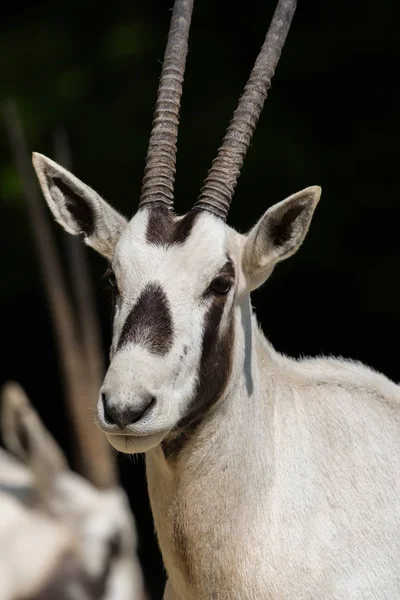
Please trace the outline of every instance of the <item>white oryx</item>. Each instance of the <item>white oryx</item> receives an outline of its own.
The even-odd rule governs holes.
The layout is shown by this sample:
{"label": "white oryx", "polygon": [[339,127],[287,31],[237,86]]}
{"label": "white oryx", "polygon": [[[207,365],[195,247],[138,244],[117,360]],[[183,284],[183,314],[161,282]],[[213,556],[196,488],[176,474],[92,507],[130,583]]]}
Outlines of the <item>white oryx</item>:
{"label": "white oryx", "polygon": [[10,382],[4,388],[2,394],[1,429],[4,442],[11,453],[0,451],[0,600],[13,600],[144,600],[143,578],[136,556],[136,532],[127,499],[120,488],[98,489],[87,480],[70,470],[65,457],[58,445],[42,423],[20,386]]}
{"label": "white oryx", "polygon": [[192,6],[192,0],[176,0],[162,72],[139,209],[129,222],[74,176],[41,154],[34,154],[34,165],[46,199],[57,221],[70,233],[83,236],[86,242],[108,259],[117,293],[111,361],[98,401],[98,422],[113,447],[124,453],[146,452],[147,478],[154,520],[168,576],[166,600],[394,600],[400,598],[400,387],[359,363],[329,358],[294,360],[276,353],[260,330],[251,308],[250,293],[265,282],[277,263],[295,253],[303,241],[320,196],[320,187],[310,187],[269,208],[247,236],[237,233],[225,223],[234,188],[295,10],[295,0],[280,0],[265,42],[195,207],[181,218],[172,211],[178,115]]}

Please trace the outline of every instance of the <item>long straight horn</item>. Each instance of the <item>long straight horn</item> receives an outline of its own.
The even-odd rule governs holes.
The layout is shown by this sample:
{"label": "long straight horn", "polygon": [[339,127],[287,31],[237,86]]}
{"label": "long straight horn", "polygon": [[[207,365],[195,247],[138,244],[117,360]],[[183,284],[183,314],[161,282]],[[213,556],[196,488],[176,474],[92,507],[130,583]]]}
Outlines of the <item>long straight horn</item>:
{"label": "long straight horn", "polygon": [[[98,316],[84,244],[82,240],[71,235],[65,234],[65,240],[67,251],[68,265],[70,269],[72,291],[76,301],[78,326],[77,337],[81,355],[80,367],[81,369],[79,403],[86,409],[87,417],[93,412],[104,375],[104,364],[100,336],[100,329]],[[111,488],[116,486],[118,481],[117,468],[112,450],[105,437],[95,423],[93,418],[86,418],[86,442],[83,449],[87,471],[86,475],[94,485],[100,488]],[[72,159],[67,132],[59,127],[54,134],[54,152],[56,161],[66,169],[71,170]],[[76,414],[72,411],[74,419],[74,429],[78,430],[80,425],[76,421]]]}
{"label": "long straight horn", "polygon": [[269,89],[273,75],[281,54],[297,4],[296,0],[279,0],[277,7],[263,45],[224,138],[223,142],[209,171],[198,200],[194,206],[194,210],[206,210],[226,220],[229,208],[240,172],[242,166]]}
{"label": "long straight horn", "polygon": [[76,440],[76,454],[79,472],[100,487],[112,487],[114,479],[114,473],[109,462],[103,460],[99,451],[100,443],[105,445],[105,452],[109,452],[101,432],[93,429],[94,425],[89,420],[94,417],[88,413],[88,405],[83,394],[86,394],[86,381],[88,374],[83,367],[84,359],[79,341],[78,326],[67,289],[57,249],[43,205],[40,198],[31,163],[31,158],[20,119],[16,107],[12,102],[4,107],[4,118],[22,185],[37,249],[44,286],[47,294],[60,357],[60,364],[64,381],[65,393],[68,408],[75,426]]}
{"label": "long straight horn", "polygon": [[180,102],[188,47],[188,40],[193,4],[193,0],[175,0],[174,6],[159,86],[152,131],[150,137],[139,207],[140,208],[147,204],[158,203],[173,210],[174,186]]}

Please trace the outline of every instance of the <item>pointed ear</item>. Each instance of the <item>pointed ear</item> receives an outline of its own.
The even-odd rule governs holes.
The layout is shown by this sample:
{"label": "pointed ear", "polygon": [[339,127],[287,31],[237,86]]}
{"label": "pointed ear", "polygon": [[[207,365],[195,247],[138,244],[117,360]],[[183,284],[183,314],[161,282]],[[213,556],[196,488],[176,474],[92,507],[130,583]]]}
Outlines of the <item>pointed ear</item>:
{"label": "pointed ear", "polygon": [[54,477],[68,469],[66,458],[57,443],[44,426],[22,388],[16,382],[9,382],[3,388],[1,394],[1,431],[4,443],[7,449],[30,468],[43,491],[51,487]]}
{"label": "pointed ear", "polygon": [[243,258],[243,268],[246,279],[246,283],[249,291],[256,289],[265,281],[272,271],[276,263],[287,258],[296,252],[302,243],[306,235],[315,209],[321,195],[321,188],[317,186],[311,186],[289,197],[283,201],[269,208],[260,220],[249,233],[245,242]]}
{"label": "pointed ear", "polygon": [[33,153],[33,164],[46,200],[55,218],[63,227],[66,231],[74,235],[82,235],[87,244],[111,261],[114,253],[115,246],[128,221],[116,211],[95,192],[68,171],[48,158],[38,153]]}

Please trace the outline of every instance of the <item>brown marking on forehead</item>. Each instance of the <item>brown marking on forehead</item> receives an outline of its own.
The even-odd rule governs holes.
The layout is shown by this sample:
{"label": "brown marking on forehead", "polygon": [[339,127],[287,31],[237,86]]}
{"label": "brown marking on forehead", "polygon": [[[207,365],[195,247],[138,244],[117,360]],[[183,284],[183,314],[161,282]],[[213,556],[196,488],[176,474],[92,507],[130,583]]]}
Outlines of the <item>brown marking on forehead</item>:
{"label": "brown marking on forehead", "polygon": [[170,246],[176,244],[183,244],[188,238],[199,213],[191,211],[186,214],[183,218],[179,219],[169,210],[165,207],[157,206],[149,209],[149,218],[146,233],[146,239],[148,243],[165,246]]}
{"label": "brown marking on forehead", "polygon": [[172,345],[173,333],[173,327],[171,314],[167,298],[163,290],[159,284],[155,283],[149,283],[143,290],[134,306],[132,308],[124,324],[118,343],[117,350],[129,343],[134,343],[142,345],[151,352],[157,355],[164,356],[170,349]]}
{"label": "brown marking on forehead", "polygon": [[[174,434],[162,442],[162,448],[167,459],[175,460],[178,456],[183,447],[193,434],[199,424],[207,414],[209,410],[220,397],[226,387],[231,371],[234,336],[233,305],[229,314],[227,328],[224,332],[220,333],[220,324],[226,302],[227,296],[214,295],[210,306],[205,316],[203,334],[199,379],[196,392],[186,415],[177,425],[178,434]],[[233,261],[229,259],[219,273],[229,273],[234,279],[235,271]],[[208,297],[211,292],[207,292]]]}

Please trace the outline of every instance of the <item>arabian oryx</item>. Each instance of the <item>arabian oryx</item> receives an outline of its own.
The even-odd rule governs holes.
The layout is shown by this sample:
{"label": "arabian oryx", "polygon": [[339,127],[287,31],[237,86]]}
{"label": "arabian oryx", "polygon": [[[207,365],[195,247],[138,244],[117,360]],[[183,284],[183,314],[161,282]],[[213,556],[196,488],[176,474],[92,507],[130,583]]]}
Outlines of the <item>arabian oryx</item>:
{"label": "arabian oryx", "polygon": [[142,574],[136,556],[136,532],[126,497],[121,489],[115,488],[101,490],[82,477],[70,470],[65,457],[58,445],[44,426],[20,386],[9,382],[2,391],[1,428],[4,442],[11,453],[0,451],[0,600],[145,600]]}
{"label": "arabian oryx", "polygon": [[115,449],[127,453],[146,452],[148,486],[158,537],[168,577],[166,600],[394,600],[400,598],[400,388],[383,376],[358,363],[328,358],[293,360],[274,351],[259,328],[250,303],[250,293],[265,282],[277,263],[293,254],[303,241],[322,190],[311,186],[270,207],[246,236],[233,231],[225,222],[235,185],[295,10],[295,0],[280,0],[263,47],[197,202],[184,217],[172,212],[178,115],[192,6],[192,0],[176,0],[161,78],[140,203],[137,212],[129,222],[73,175],[39,153],[32,157],[46,199],[57,221],[70,233],[83,236],[88,244],[108,259],[117,294],[111,360],[98,401],[98,423]]}

